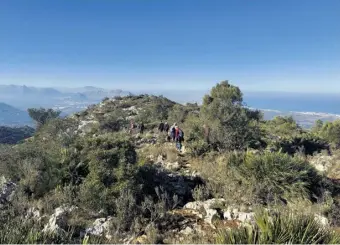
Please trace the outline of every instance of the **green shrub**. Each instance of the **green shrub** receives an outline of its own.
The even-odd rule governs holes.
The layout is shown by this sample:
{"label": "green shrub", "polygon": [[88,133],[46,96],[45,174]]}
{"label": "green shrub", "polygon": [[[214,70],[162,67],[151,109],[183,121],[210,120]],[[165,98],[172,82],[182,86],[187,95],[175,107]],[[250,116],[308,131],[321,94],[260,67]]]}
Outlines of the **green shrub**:
{"label": "green shrub", "polygon": [[[82,240],[79,236],[76,231],[76,227],[71,226],[65,233],[55,234],[51,234],[43,233],[44,224],[40,221],[36,221],[33,219],[27,219],[19,214],[15,213],[13,209],[10,209],[5,215],[2,211],[0,218],[0,243],[3,244],[80,244]],[[104,239],[99,237],[91,237],[88,241],[88,243],[100,244],[102,243],[106,244],[108,242]]]}
{"label": "green shrub", "polygon": [[287,137],[281,138],[277,140],[269,142],[271,148],[276,151],[280,151],[284,153],[287,153],[291,155],[301,152],[306,155],[314,155],[315,153],[319,153],[323,151],[329,151],[330,149],[329,144],[324,140],[323,140],[317,136],[311,134],[307,134],[305,133],[298,136],[292,137]]}
{"label": "green shrub", "polygon": [[[63,176],[62,166],[60,165],[57,149],[49,149],[49,152],[34,143],[27,143],[19,145],[15,147],[5,147],[0,150],[0,168],[4,177],[16,182],[19,182],[19,187],[24,190],[29,196],[40,197],[54,188],[61,183]],[[53,142],[49,146],[53,147]],[[44,146],[48,148],[50,147]]]}
{"label": "green shrub", "polygon": [[135,165],[137,161],[137,157],[134,147],[129,139],[119,133],[114,135],[104,135],[94,138],[84,139],[81,160],[85,162],[88,166],[89,172],[81,186],[80,193],[80,200],[90,208],[99,211],[101,208],[108,212],[112,212],[112,208],[113,199],[119,195],[120,191],[128,187],[134,189],[133,177],[135,172]]}
{"label": "green shrub", "polygon": [[21,188],[23,188],[24,192],[31,196],[31,195],[36,198],[42,197],[45,194],[56,187],[60,183],[60,179],[61,175],[56,164],[44,158],[28,158],[23,160],[19,163],[21,168],[20,170],[21,174],[19,183]]}
{"label": "green shrub", "polygon": [[297,123],[293,118],[292,116],[275,116],[274,119],[266,121],[262,126],[264,130],[265,130],[267,135],[271,135],[281,137],[293,137],[300,136],[304,131]]}
{"label": "green shrub", "polygon": [[106,132],[117,132],[123,129],[128,126],[128,121],[126,120],[127,114],[125,111],[121,110],[115,110],[115,111],[111,113],[106,115],[104,119],[100,121],[100,130]]}
{"label": "green shrub", "polygon": [[187,142],[186,147],[186,148],[191,155],[191,156],[196,157],[202,156],[203,155],[211,150],[212,148],[208,143],[203,140],[199,140],[195,141],[191,141]]}
{"label": "green shrub", "polygon": [[331,122],[327,122],[322,125],[321,129],[319,129],[319,135],[324,139],[331,143],[334,148],[339,148],[340,146],[340,120],[338,120]]}
{"label": "green shrub", "polygon": [[207,200],[210,196],[209,190],[206,186],[200,185],[196,187],[195,188],[192,192],[193,197],[195,201],[203,201]]}
{"label": "green shrub", "polygon": [[340,237],[330,229],[324,227],[311,215],[298,214],[290,212],[277,213],[270,216],[267,211],[255,214],[255,224],[251,226],[247,226],[229,230],[221,230],[216,240],[216,243],[221,244],[297,244],[335,244],[340,242]]}
{"label": "green shrub", "polygon": [[239,204],[244,203],[253,203],[268,204],[276,201],[285,202],[300,197],[304,197],[310,200],[316,201],[316,197],[321,197],[325,190],[334,191],[331,183],[324,178],[304,159],[297,157],[292,157],[286,154],[280,153],[272,153],[254,154],[249,152],[247,153],[230,153],[210,159],[206,158],[194,165],[197,170],[208,180],[207,185],[215,196],[233,200]]}
{"label": "green shrub", "polygon": [[[35,141],[34,139],[35,144],[45,145],[45,147],[51,146],[51,143],[58,144],[67,147],[74,143],[76,136],[77,138],[76,132],[78,128],[78,123],[76,119],[72,118],[66,118],[62,119],[57,117],[56,119],[50,120],[37,131],[35,135]],[[49,142],[49,144],[43,143],[45,142]]]}

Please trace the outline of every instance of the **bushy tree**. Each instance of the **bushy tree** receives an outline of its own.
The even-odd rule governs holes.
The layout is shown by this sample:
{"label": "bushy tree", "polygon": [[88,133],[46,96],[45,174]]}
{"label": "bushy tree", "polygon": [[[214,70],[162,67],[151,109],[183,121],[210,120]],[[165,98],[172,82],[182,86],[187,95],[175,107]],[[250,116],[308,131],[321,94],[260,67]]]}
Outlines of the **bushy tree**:
{"label": "bushy tree", "polygon": [[242,93],[238,87],[232,85],[227,81],[223,81],[212,88],[210,95],[206,95],[203,100],[203,104],[201,110],[201,116],[203,123],[209,127],[211,131],[210,136],[210,141],[222,150],[243,149],[247,147],[254,147],[259,140],[260,136],[260,130],[258,124],[259,114],[250,113],[250,110],[244,107]]}
{"label": "bushy tree", "polygon": [[322,128],[324,124],[322,120],[319,119],[315,121],[315,123],[312,128],[312,132],[317,133],[319,133]]}
{"label": "bushy tree", "polygon": [[319,134],[323,138],[333,145],[335,148],[339,148],[340,146],[340,120],[338,120],[331,122],[327,122],[322,126]]}
{"label": "bushy tree", "polygon": [[286,137],[293,137],[301,135],[304,132],[302,128],[297,123],[293,118],[292,116],[277,116],[270,120],[266,121],[264,125],[264,128],[267,134],[267,135],[271,136]]}
{"label": "bushy tree", "polygon": [[57,118],[61,113],[61,111],[57,110],[41,108],[29,108],[28,111],[29,115],[37,124],[37,126],[38,128],[47,123],[49,120]]}

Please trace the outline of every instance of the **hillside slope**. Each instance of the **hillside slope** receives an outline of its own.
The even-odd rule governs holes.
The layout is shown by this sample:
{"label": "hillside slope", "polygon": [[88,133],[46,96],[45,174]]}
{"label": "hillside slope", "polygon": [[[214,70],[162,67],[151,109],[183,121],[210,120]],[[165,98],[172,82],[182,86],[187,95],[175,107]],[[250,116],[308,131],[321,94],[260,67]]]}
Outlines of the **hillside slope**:
{"label": "hillside slope", "polygon": [[32,125],[32,121],[29,116],[27,112],[18,109],[7,104],[3,103],[0,102],[0,125],[16,126],[25,125]]}
{"label": "hillside slope", "polygon": [[23,140],[33,136],[34,132],[35,132],[34,128],[28,127],[29,126],[21,127],[14,127],[0,126],[0,144],[16,144]]}
{"label": "hillside slope", "polygon": [[[340,196],[340,187],[334,176],[330,176],[321,168],[316,169],[309,160],[324,147],[313,134],[306,132],[291,118],[277,118],[271,121],[262,121],[260,113],[244,109],[241,104],[242,98],[237,88],[223,82],[213,89],[201,108],[195,104],[181,105],[162,97],[146,95],[109,98],[67,118],[53,120],[43,126],[29,139],[12,147],[8,146],[0,147],[1,190],[0,195],[0,243],[141,243],[145,244],[240,243],[312,243],[332,244],[340,242],[340,236],[335,230],[340,224],[338,211]],[[158,131],[158,123],[166,121],[170,124],[176,122],[184,131],[184,146],[181,152],[176,149],[174,141],[166,142],[166,132]],[[143,133],[137,128],[129,129],[131,119],[136,124],[144,123],[146,127]],[[281,144],[283,150],[271,149]],[[299,151],[301,144],[306,147],[306,151]],[[211,134],[205,134],[208,126]],[[336,162],[331,169],[336,169]]]}

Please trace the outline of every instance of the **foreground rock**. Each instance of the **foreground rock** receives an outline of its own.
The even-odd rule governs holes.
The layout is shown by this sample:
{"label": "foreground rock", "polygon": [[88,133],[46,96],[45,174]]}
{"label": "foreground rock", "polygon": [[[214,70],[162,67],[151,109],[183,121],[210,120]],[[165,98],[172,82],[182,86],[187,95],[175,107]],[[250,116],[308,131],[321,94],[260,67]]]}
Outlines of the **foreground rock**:
{"label": "foreground rock", "polygon": [[329,220],[325,217],[321,215],[317,214],[315,214],[314,217],[315,221],[317,221],[320,225],[325,226],[329,226]]}
{"label": "foreground rock", "polygon": [[111,227],[111,223],[112,217],[108,217],[106,218],[102,218],[95,220],[92,227],[86,229],[86,230],[84,235],[105,236],[108,240],[112,239],[112,236],[110,235],[109,234]]}
{"label": "foreground rock", "polygon": [[68,218],[71,213],[78,208],[74,206],[70,207],[63,206],[63,207],[56,208],[54,213],[51,216],[48,222],[45,226],[43,230],[44,233],[57,234],[64,234],[68,228]]}
{"label": "foreground rock", "polygon": [[333,158],[332,156],[328,156],[318,155],[314,157],[310,160],[311,165],[312,165],[319,171],[323,173],[323,172],[327,172],[332,165],[333,163]]}
{"label": "foreground rock", "polygon": [[253,223],[255,214],[252,212],[242,212],[237,208],[227,207],[225,199],[211,199],[204,201],[199,201],[187,203],[184,207],[184,209],[194,210],[199,212],[198,218],[203,218],[205,222],[215,229],[215,221],[225,220],[230,221],[237,221],[243,223]]}
{"label": "foreground rock", "polygon": [[0,207],[4,204],[5,204],[11,201],[13,195],[15,191],[17,185],[13,182],[8,180],[6,180],[6,178],[2,176],[0,179]]}
{"label": "foreground rock", "polygon": [[25,220],[32,219],[37,220],[37,221],[41,220],[42,217],[40,211],[34,207],[30,208],[29,208],[25,217],[27,219]]}

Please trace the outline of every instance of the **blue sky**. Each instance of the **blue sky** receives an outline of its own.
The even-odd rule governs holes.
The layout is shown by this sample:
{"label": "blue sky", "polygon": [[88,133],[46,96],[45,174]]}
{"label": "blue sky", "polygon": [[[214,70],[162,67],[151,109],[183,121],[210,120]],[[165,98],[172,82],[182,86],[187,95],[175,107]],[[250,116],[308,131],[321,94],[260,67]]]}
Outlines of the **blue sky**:
{"label": "blue sky", "polygon": [[135,89],[207,89],[222,80],[229,80],[244,90],[259,91],[273,90],[280,91],[340,92],[340,0],[286,0],[282,1],[264,0],[86,0],[0,0],[0,84],[23,84],[35,86],[66,86],[71,87],[87,85],[110,88]]}

